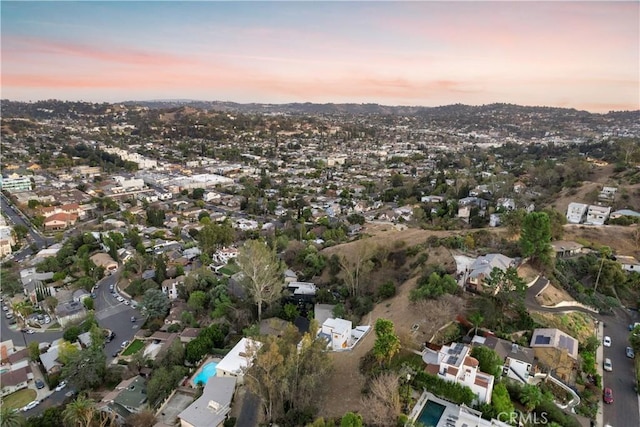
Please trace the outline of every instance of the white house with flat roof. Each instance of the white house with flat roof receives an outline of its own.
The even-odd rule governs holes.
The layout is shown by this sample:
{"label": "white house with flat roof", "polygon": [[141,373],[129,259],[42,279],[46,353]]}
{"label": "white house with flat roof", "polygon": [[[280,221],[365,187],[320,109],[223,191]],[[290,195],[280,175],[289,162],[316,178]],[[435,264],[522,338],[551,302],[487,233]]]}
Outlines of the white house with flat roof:
{"label": "white house with flat roof", "polygon": [[586,220],[586,224],[595,225],[604,225],[605,222],[609,217],[612,208],[602,206],[590,205],[588,208]]}
{"label": "white house with flat roof", "polygon": [[586,219],[588,204],[578,203],[573,202],[568,205],[566,217],[568,222],[574,224],[580,224]]}
{"label": "white house with flat roof", "polygon": [[351,335],[352,327],[352,322],[344,319],[334,318],[328,318],[322,325],[320,336],[328,340],[329,346],[332,350],[339,350],[349,348],[349,339]]}
{"label": "white house with flat roof", "polygon": [[235,377],[241,385],[243,381],[244,373],[246,369],[250,367],[256,352],[261,347],[262,343],[248,338],[242,338],[222,360],[218,364],[216,368],[216,377]]}

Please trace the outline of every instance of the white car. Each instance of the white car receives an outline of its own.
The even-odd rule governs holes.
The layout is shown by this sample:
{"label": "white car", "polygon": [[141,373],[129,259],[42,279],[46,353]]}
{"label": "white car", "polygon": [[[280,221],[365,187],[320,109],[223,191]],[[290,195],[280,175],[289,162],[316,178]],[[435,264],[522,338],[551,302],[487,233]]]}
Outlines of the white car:
{"label": "white car", "polygon": [[130,305],[130,301],[126,300],[124,302],[125,305]]}
{"label": "white car", "polygon": [[124,302],[124,298],[120,296],[118,296],[117,299],[119,302]]}
{"label": "white car", "polygon": [[35,333],[34,330],[30,329],[27,329],[25,332],[28,334],[33,334]]}
{"label": "white car", "polygon": [[603,365],[604,370],[610,372],[614,369],[612,369],[612,364],[611,359],[607,358],[606,358],[604,362],[604,367]]}
{"label": "white car", "polygon": [[25,405],[22,409],[22,411],[25,412],[29,410],[34,408],[39,405],[40,401],[39,400],[35,400]]}
{"label": "white car", "polygon": [[66,386],[66,381],[61,381],[55,389],[56,392],[59,391],[63,390]]}
{"label": "white car", "polygon": [[44,322],[45,324],[49,324],[51,321],[51,319],[48,315],[44,317]]}
{"label": "white car", "polygon": [[121,344],[121,348],[123,349],[127,347],[128,347],[129,343],[129,341],[125,341]]}
{"label": "white car", "polygon": [[604,346],[607,347],[611,347],[611,338],[609,336],[605,336],[603,342]]}

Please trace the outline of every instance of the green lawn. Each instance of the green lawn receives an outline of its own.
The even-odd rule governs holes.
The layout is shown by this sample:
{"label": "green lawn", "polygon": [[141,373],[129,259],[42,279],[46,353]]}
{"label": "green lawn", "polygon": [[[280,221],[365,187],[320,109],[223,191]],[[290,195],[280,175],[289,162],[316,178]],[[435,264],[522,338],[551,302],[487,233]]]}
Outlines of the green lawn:
{"label": "green lawn", "polygon": [[240,269],[236,264],[228,264],[218,270],[219,272],[220,273],[226,276],[231,276],[241,270]]}
{"label": "green lawn", "polygon": [[7,396],[2,399],[2,406],[11,409],[19,409],[32,401],[36,399],[37,394],[35,390],[27,388],[28,389],[23,389],[13,393]]}
{"label": "green lawn", "polygon": [[128,356],[132,355],[141,350],[144,346],[144,342],[140,340],[136,339],[123,351],[122,356]]}

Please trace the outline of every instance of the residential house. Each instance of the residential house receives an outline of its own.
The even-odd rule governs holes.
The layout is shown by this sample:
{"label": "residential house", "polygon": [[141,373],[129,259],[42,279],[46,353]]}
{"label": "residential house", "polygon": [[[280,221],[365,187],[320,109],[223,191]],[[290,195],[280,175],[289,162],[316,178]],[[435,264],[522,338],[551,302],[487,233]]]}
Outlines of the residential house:
{"label": "residential house", "polygon": [[352,330],[352,322],[344,319],[336,318],[328,318],[322,325],[319,336],[326,339],[328,342],[328,346],[333,350],[340,350],[348,348],[350,344],[349,342]]}
{"label": "residential house", "polygon": [[238,249],[234,247],[225,247],[218,250],[212,255],[212,259],[215,263],[222,264],[226,264],[232,259],[236,258],[238,254]]}
{"label": "residential house", "polygon": [[181,427],[222,427],[230,410],[230,406],[234,395],[237,379],[234,377],[213,377],[209,378],[200,397],[178,415]]}
{"label": "residential house", "polygon": [[628,209],[621,209],[623,210],[618,210],[610,214],[610,219],[615,219],[627,216],[627,217],[636,218],[636,219],[640,218],[640,212],[638,212]]}
{"label": "residential house", "polygon": [[578,341],[574,338],[563,332],[558,329],[534,329],[530,345],[534,352],[535,356],[538,360],[540,365],[544,366],[554,371],[556,376],[561,380],[565,382],[571,381],[574,370],[578,368]]}
{"label": "residential house", "polygon": [[162,283],[161,289],[164,294],[167,295],[170,300],[173,301],[177,299],[179,295],[178,292],[178,287],[184,284],[185,277],[186,276],[182,275],[177,277],[169,279],[165,279]]}
{"label": "residential house", "polygon": [[184,328],[180,333],[180,341],[185,344],[197,338],[201,330],[200,328]]}
{"label": "residential house", "polygon": [[89,298],[91,298],[91,294],[84,289],[82,288],[81,288],[74,291],[73,290],[72,296],[72,300],[76,302],[82,303],[84,299]]}
{"label": "residential house", "polygon": [[629,272],[640,272],[640,261],[631,256],[626,256],[618,255],[616,257],[616,261],[621,264],[623,270]]}
{"label": "residential house", "polygon": [[522,193],[526,188],[526,186],[523,182],[519,181],[518,181],[513,184],[513,191],[518,194]]}
{"label": "residential house", "polygon": [[568,222],[574,224],[579,224],[583,222],[586,218],[588,205],[580,203],[573,202],[568,205],[566,217]]}
{"label": "residential house", "polygon": [[458,211],[457,217],[468,223],[470,219],[471,211],[471,210],[470,206],[459,206]]}
{"label": "residential house", "polygon": [[503,374],[514,380],[527,384],[533,375],[536,362],[534,352],[531,348],[523,347],[509,341],[492,336],[483,337],[476,335],[472,340],[472,345],[481,345],[489,348],[493,350],[501,357],[504,362],[503,367]]}
{"label": "residential house", "polygon": [[445,199],[443,196],[429,195],[425,196],[421,196],[421,202],[424,203],[440,203],[444,201]]}
{"label": "residential house", "polygon": [[427,348],[423,351],[422,355],[423,361],[427,364],[426,371],[431,374],[446,381],[453,382],[469,387],[477,396],[477,400],[481,403],[491,403],[492,394],[494,383],[494,377],[479,370],[479,364],[478,360],[470,356],[470,347],[461,343],[453,343],[450,345],[444,345],[438,351]]}
{"label": "residential house", "polygon": [[598,199],[605,202],[611,202],[615,199],[615,195],[617,191],[617,187],[612,187],[604,186],[602,190],[600,192],[598,196]]}
{"label": "residential house", "polygon": [[495,295],[500,289],[489,289],[485,283],[495,267],[505,272],[510,267],[514,267],[516,262],[515,259],[496,253],[478,257],[468,268],[467,281],[466,285],[468,289],[477,292],[485,292],[489,291]]}
{"label": "residential house", "polygon": [[242,338],[222,360],[218,364],[216,368],[216,377],[236,377],[238,381],[238,384],[242,384],[245,370],[250,367],[256,351],[260,348],[262,344],[249,338]]}
{"label": "residential house", "polygon": [[87,316],[87,311],[82,303],[75,301],[71,301],[58,304],[55,309],[55,314],[58,320],[58,322],[62,327],[66,327],[69,324],[83,319]]}
{"label": "residential house", "polygon": [[146,380],[140,376],[136,376],[120,382],[113,391],[109,392],[96,406],[99,411],[108,413],[113,416],[120,425],[123,425],[130,416],[146,408],[148,404],[148,400],[146,388]]}
{"label": "residential house", "polygon": [[[23,286],[24,293],[33,303],[37,302],[36,289],[45,287],[44,282],[52,280],[54,275],[54,272],[43,272],[41,273],[37,272],[35,267],[20,270],[20,279]],[[53,294],[55,290],[49,287],[47,291]]]}
{"label": "residential house", "polygon": [[117,271],[118,267],[118,263],[107,253],[102,252],[98,252],[90,257],[91,261],[99,267],[103,267],[106,274],[111,274],[116,271]]}
{"label": "residential house", "polygon": [[27,387],[30,374],[32,379],[33,377],[30,366],[28,365],[15,370],[3,371],[0,375],[1,396],[3,397],[10,394]]}
{"label": "residential house", "polygon": [[551,244],[555,257],[560,258],[569,257],[579,255],[582,251],[584,247],[580,244],[576,242],[570,241],[555,241],[550,243]]}
{"label": "residential house", "polygon": [[497,201],[497,207],[502,208],[506,210],[515,210],[516,208],[516,204],[514,199],[510,198],[499,198]]}
{"label": "residential house", "polygon": [[78,203],[70,203],[61,205],[48,207],[42,207],[40,211],[43,216],[48,219],[52,215],[63,213],[64,214],[74,215],[81,218],[85,213]]}
{"label": "residential house", "polygon": [[605,221],[609,218],[609,215],[611,211],[611,208],[602,206],[590,205],[587,211],[587,215],[585,223],[592,225],[604,225]]}
{"label": "residential house", "polygon": [[182,316],[183,312],[188,311],[189,309],[187,303],[181,300],[171,300],[171,307],[169,313],[165,319],[164,323],[168,326],[173,324],[177,324],[181,323]]}
{"label": "residential house", "polygon": [[71,226],[75,225],[78,218],[78,214],[62,213],[57,213],[47,217],[44,221],[44,226],[45,230],[50,231],[59,230],[63,230]]}
{"label": "residential house", "polygon": [[180,340],[179,334],[161,331],[157,331],[145,340],[151,343],[145,347],[143,354],[151,360],[162,359],[162,355],[169,349],[174,342]]}
{"label": "residential house", "polygon": [[317,290],[317,286],[313,283],[305,282],[290,282],[286,284],[286,289],[290,295],[290,299],[296,303],[305,302],[314,302]]}

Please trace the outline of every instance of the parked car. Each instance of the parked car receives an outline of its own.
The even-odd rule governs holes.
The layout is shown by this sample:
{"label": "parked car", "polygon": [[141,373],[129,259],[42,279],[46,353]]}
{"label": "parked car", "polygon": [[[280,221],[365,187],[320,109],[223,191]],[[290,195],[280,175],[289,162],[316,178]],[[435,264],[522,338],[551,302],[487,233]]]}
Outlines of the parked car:
{"label": "parked car", "polygon": [[607,347],[611,347],[611,338],[609,336],[605,336],[603,342],[604,346]]}
{"label": "parked car", "polygon": [[22,411],[25,412],[29,410],[34,408],[39,405],[40,401],[39,400],[35,400],[25,405],[22,409]]}
{"label": "parked car", "polygon": [[39,379],[37,379],[36,378],[35,383],[37,389],[41,389],[45,387],[45,385],[43,381]]}
{"label": "parked car", "polygon": [[125,341],[121,344],[121,348],[123,349],[125,348],[129,345],[129,341]]}
{"label": "parked car", "polygon": [[117,358],[119,356],[120,350],[116,350],[112,355],[113,358]]}
{"label": "parked car", "polygon": [[606,358],[604,362],[604,367],[603,365],[604,370],[610,372],[614,369],[612,369],[612,364],[611,359],[607,358]]}
{"label": "parked car", "polygon": [[13,314],[9,312],[8,311],[5,315],[6,318],[9,319],[13,318]]}
{"label": "parked car", "polygon": [[25,332],[25,333],[29,334],[33,334],[35,333],[34,330],[30,329],[26,329]]}
{"label": "parked car", "polygon": [[2,308],[2,310],[6,312],[9,311],[9,307],[5,305],[3,305]]}
{"label": "parked car", "polygon": [[131,322],[136,322],[136,317],[134,316],[131,317]]}
{"label": "parked car", "polygon": [[613,396],[612,389],[607,387],[607,388],[604,389],[603,396],[603,401],[608,404],[614,403],[612,402],[614,401]]}
{"label": "parked car", "polygon": [[45,324],[49,324],[51,322],[51,318],[47,315],[45,315],[44,318],[44,322]]}
{"label": "parked car", "polygon": [[66,386],[67,385],[65,381],[63,381],[59,383],[58,386],[55,387],[55,392],[63,390]]}
{"label": "parked car", "polygon": [[635,357],[634,351],[633,351],[632,347],[626,347],[626,356],[629,358],[634,359]]}

